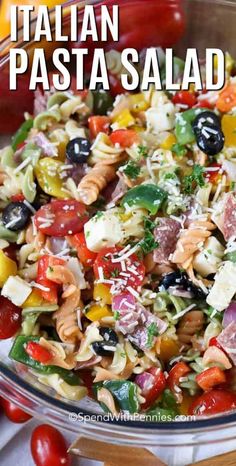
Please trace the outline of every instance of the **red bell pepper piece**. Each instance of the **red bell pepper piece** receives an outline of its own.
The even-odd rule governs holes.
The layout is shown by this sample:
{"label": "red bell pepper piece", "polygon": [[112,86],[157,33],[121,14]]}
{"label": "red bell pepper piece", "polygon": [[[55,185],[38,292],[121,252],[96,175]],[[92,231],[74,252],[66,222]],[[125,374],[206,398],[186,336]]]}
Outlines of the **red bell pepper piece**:
{"label": "red bell pepper piece", "polygon": [[90,135],[92,139],[95,139],[97,135],[101,132],[108,134],[109,134],[110,130],[109,131],[110,120],[108,117],[104,116],[90,116],[88,120]]}
{"label": "red bell pepper piece", "polygon": [[164,391],[166,387],[166,381],[164,373],[158,368],[154,367],[150,368],[146,372],[150,373],[153,377],[152,383],[151,383],[149,389],[142,393],[143,397],[144,395],[145,401],[142,405],[142,409],[146,409],[150,407]]}
{"label": "red bell pepper piece", "polygon": [[47,363],[52,359],[52,355],[51,352],[38,343],[36,342],[31,341],[30,343],[29,341],[25,349],[26,353],[32,358],[38,362],[42,363],[43,364]]}
{"label": "red bell pepper piece", "polygon": [[197,375],[195,379],[197,383],[202,389],[202,390],[206,391],[210,390],[215,386],[226,382],[226,377],[224,371],[222,370],[218,367],[212,367],[210,368],[205,370],[201,373]]}
{"label": "red bell pepper piece", "polygon": [[111,133],[110,138],[111,142],[115,145],[115,144],[119,144],[121,148],[126,148],[130,147],[134,144],[138,144],[140,141],[140,139],[136,131],[135,131],[131,129],[120,129]]}
{"label": "red bell pepper piece", "polygon": [[183,91],[183,90],[178,92],[173,96],[172,101],[175,104],[179,104],[187,107],[184,109],[191,108],[196,104],[197,100],[196,96],[193,92],[187,91]]}
{"label": "red bell pepper piece", "polygon": [[49,290],[38,290],[41,294],[43,299],[51,303],[52,304],[56,304],[58,300],[58,293],[59,285],[54,282],[50,280],[46,277],[47,269],[54,266],[59,265],[64,265],[64,260],[48,255],[44,255],[39,258],[38,264],[37,279],[36,278],[37,283],[43,286]]}
{"label": "red bell pepper piece", "polygon": [[92,266],[97,256],[98,255],[94,252],[91,251],[87,248],[84,231],[81,232],[76,234],[72,236],[67,237],[67,241],[76,249],[77,253],[78,256],[81,262],[84,266]]}
{"label": "red bell pepper piece", "polygon": [[179,362],[170,370],[169,375],[167,380],[167,384],[169,388],[172,392],[176,398],[178,402],[182,402],[182,393],[180,387],[179,389],[179,384],[181,377],[183,377],[190,372],[191,372],[191,370],[187,364],[183,362]]}

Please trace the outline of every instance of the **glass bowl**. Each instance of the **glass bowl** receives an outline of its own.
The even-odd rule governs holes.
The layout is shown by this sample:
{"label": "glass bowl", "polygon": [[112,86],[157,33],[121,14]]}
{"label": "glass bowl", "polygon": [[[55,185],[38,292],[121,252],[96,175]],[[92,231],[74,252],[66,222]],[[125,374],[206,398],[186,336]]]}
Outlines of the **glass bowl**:
{"label": "glass bowl", "polygon": [[[134,447],[148,447],[156,454],[160,455],[162,449],[168,448],[169,453],[174,449],[189,448],[198,445],[207,445],[216,443],[222,446],[223,451],[232,440],[236,438],[236,412],[232,412],[188,421],[184,420],[162,423],[144,422],[138,419],[113,421],[104,417],[97,403],[89,398],[84,399],[77,403],[56,397],[52,390],[38,383],[34,376],[25,371],[23,367],[16,367],[8,358],[9,349],[11,345],[11,341],[1,341],[0,346],[0,394],[20,406],[37,418],[50,422],[63,428],[72,433],[95,440],[104,441],[118,445],[126,445]],[[234,56],[236,56],[236,43],[234,33],[236,21],[236,1],[206,0],[183,0],[183,6],[186,17],[186,29],[183,37],[176,45],[175,49],[177,55],[184,57],[187,47],[196,47],[199,51],[199,56],[204,55],[206,47],[219,47],[230,52]],[[10,44],[9,39],[2,43],[0,51],[4,52],[0,58],[0,74],[6,72],[8,65],[8,51]],[[13,46],[26,47],[22,41]],[[68,18],[65,14],[64,25],[68,25]],[[102,2],[96,0],[88,3],[98,4]],[[26,48],[32,48],[36,45],[31,43]],[[176,2],[171,0],[172,6],[176,5]],[[82,6],[86,2],[77,2]],[[0,111],[1,109],[1,96],[0,98]],[[128,2],[124,0],[124,4]]]}

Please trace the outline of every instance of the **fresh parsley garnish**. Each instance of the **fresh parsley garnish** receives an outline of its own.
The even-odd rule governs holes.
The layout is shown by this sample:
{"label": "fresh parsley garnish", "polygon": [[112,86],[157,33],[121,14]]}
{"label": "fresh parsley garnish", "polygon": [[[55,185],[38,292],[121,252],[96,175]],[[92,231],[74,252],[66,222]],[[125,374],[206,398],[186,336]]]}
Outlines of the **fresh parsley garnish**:
{"label": "fresh parsley garnish", "polygon": [[118,268],[114,269],[111,273],[111,277],[115,278],[119,277],[120,272]]}
{"label": "fresh parsley garnish", "polygon": [[180,157],[184,157],[187,153],[187,148],[182,145],[178,143],[177,143],[173,145],[171,149],[176,155]]}
{"label": "fresh parsley garnish", "polygon": [[146,146],[140,145],[138,147],[138,153],[140,157],[142,157],[147,158],[148,156],[148,150]]}
{"label": "fresh parsley garnish", "polygon": [[133,180],[137,179],[138,175],[139,176],[141,168],[138,166],[136,162],[131,160],[123,167],[123,171],[127,177]]}
{"label": "fresh parsley garnish", "polygon": [[184,191],[187,194],[192,194],[196,186],[202,187],[205,185],[205,181],[203,175],[204,171],[203,167],[197,164],[193,167],[192,173],[189,175],[184,177],[183,181],[183,185]]}
{"label": "fresh parsley garnish", "polygon": [[158,247],[158,242],[156,242],[155,238],[152,232],[156,225],[154,222],[147,217],[145,217],[144,220],[144,237],[139,243],[139,245],[144,255],[146,255],[151,252],[156,248]]}
{"label": "fresh parsley garnish", "polygon": [[96,221],[101,218],[104,214],[104,212],[102,211],[98,211],[94,217],[95,222]]}
{"label": "fresh parsley garnish", "polygon": [[114,319],[115,321],[119,320],[120,316],[120,315],[119,311],[115,311],[114,314]]}
{"label": "fresh parsley garnish", "polygon": [[152,322],[147,329],[147,346],[148,348],[152,347],[153,343],[153,340],[155,336],[158,336],[158,328],[156,323],[154,322]]}

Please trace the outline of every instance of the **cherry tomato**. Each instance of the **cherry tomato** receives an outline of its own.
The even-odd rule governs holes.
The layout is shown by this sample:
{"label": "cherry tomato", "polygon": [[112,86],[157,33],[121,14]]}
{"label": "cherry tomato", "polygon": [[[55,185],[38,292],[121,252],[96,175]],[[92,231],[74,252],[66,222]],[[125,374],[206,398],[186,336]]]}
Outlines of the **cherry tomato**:
{"label": "cherry tomato", "polygon": [[71,463],[69,455],[67,452],[67,448],[65,440],[62,434],[55,428],[51,426],[46,424],[42,424],[34,429],[31,439],[31,453],[36,466],[70,466]]}
{"label": "cherry tomato", "polygon": [[31,341],[30,343],[29,341],[25,349],[26,353],[33,359],[43,364],[47,363],[48,362],[52,359],[52,355],[50,351],[49,351],[45,348],[36,342]]}
{"label": "cherry tomato", "polygon": [[181,361],[174,365],[174,367],[170,370],[167,381],[167,384],[169,388],[176,397],[179,402],[180,400],[180,396],[181,396],[179,391],[178,390],[177,392],[180,379],[182,377],[189,373],[191,371],[188,365],[185,363]]}
{"label": "cherry tomato", "polygon": [[69,238],[70,244],[76,248],[77,252],[77,254],[81,262],[84,266],[92,266],[97,256],[97,254],[91,251],[87,248],[84,231],[82,231],[70,237]]}
{"label": "cherry tomato", "polygon": [[111,142],[115,145],[115,144],[119,144],[121,148],[127,148],[131,146],[136,143],[137,145],[140,141],[139,137],[136,131],[129,129],[121,129],[115,131],[111,133],[110,138]]}
{"label": "cherry tomato", "polygon": [[25,199],[24,195],[22,194],[24,193],[19,193],[17,194],[16,194],[12,196],[11,197],[11,201],[14,202],[23,202]]}
{"label": "cherry tomato", "polygon": [[144,391],[142,391],[142,395],[143,395],[146,401],[142,404],[142,409],[146,409],[149,408],[162,393],[165,390],[166,386],[166,380],[164,374],[159,368],[153,367],[145,371],[147,372],[153,376],[153,378],[150,382],[150,386]]}
{"label": "cherry tomato", "polygon": [[84,224],[88,221],[88,215],[86,211],[86,207],[81,203],[75,200],[52,200],[51,203],[44,205],[39,209],[35,215],[35,224],[38,229],[43,233],[50,236],[62,237],[66,235],[72,235],[79,232],[83,229]]}
{"label": "cherry tomato", "polygon": [[37,277],[36,282],[45,287],[49,290],[39,290],[39,292],[44,299],[52,304],[56,304],[58,299],[58,292],[59,286],[57,283],[53,282],[46,277],[47,269],[54,266],[59,265],[64,265],[64,260],[56,257],[47,255],[44,255],[39,258],[38,263]]}
{"label": "cherry tomato", "polygon": [[[222,168],[222,166],[221,165],[217,163],[213,163],[211,166],[207,167],[205,172],[204,175],[207,181],[215,185],[219,183],[222,177],[222,172],[221,174]],[[212,168],[215,170],[210,170]],[[209,171],[208,169],[209,167]]]}
{"label": "cherry tomato", "polygon": [[201,395],[201,396],[194,400],[189,409],[189,415],[197,415],[201,416],[215,414],[231,410],[236,408],[236,394],[225,390],[218,390],[214,389]]}
{"label": "cherry tomato", "polygon": [[110,130],[109,132],[110,119],[108,117],[104,116],[92,116],[90,117],[89,117],[88,121],[90,133],[92,139],[95,139],[97,135],[101,132],[108,134],[109,134]]}
{"label": "cherry tomato", "polygon": [[33,417],[26,413],[21,409],[13,403],[7,400],[2,398],[1,400],[1,404],[3,408],[4,412],[6,416],[11,422],[18,423],[24,423]]}
{"label": "cherry tomato", "polygon": [[197,99],[194,93],[193,92],[185,91],[180,91],[176,93],[172,99],[172,102],[175,104],[181,104],[188,107],[188,108],[192,108],[197,102]]}
{"label": "cherry tomato", "polygon": [[0,339],[5,339],[13,337],[18,330],[20,329],[21,325],[21,309],[13,304],[11,301],[6,298],[2,296],[0,296]]}
{"label": "cherry tomato", "polygon": [[226,383],[226,377],[224,371],[223,371],[218,367],[210,367],[202,372],[202,373],[198,374],[195,379],[197,383],[202,389],[202,390],[207,391],[211,389],[216,385],[223,384],[221,383]]}
{"label": "cherry tomato", "polygon": [[126,267],[135,267],[135,275],[131,271],[129,277],[125,277],[119,274],[122,274],[122,269],[121,262],[112,262],[112,257],[117,258],[117,254],[123,249],[119,247],[114,247],[112,248],[105,248],[101,250],[98,254],[96,259],[94,263],[94,270],[95,278],[99,280],[100,274],[99,275],[100,266],[103,270],[103,274],[106,279],[124,279],[125,278],[126,282],[125,287],[129,286],[136,289],[142,284],[145,276],[145,269],[144,265],[134,253],[126,260]]}

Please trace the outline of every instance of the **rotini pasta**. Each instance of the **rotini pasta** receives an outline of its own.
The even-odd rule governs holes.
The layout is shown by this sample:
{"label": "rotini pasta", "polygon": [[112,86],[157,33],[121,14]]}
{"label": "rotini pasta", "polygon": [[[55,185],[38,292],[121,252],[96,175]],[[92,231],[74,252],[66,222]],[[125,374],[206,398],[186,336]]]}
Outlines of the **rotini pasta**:
{"label": "rotini pasta", "polygon": [[115,178],[115,168],[111,165],[107,165],[100,163],[94,166],[88,174],[84,176],[84,177],[79,184],[77,189],[78,191],[78,199],[85,203],[86,205],[90,205],[98,199],[99,194],[107,185],[111,181]]}

